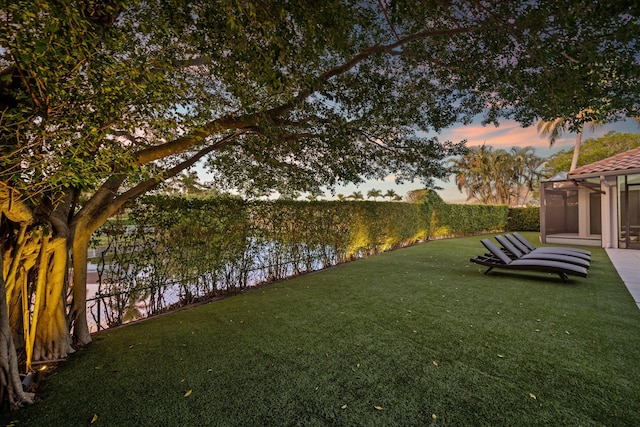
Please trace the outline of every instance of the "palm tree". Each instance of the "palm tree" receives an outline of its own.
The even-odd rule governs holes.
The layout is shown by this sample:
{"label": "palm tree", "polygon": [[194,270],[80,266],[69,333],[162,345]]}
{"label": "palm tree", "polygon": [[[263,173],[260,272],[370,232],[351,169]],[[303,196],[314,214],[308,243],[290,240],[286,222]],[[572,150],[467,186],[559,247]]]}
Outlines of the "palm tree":
{"label": "palm tree", "polygon": [[493,149],[489,146],[484,145],[477,147],[471,147],[468,152],[457,160],[453,160],[452,169],[458,189],[467,193],[467,200],[476,199],[482,203],[492,203],[494,199],[493,194],[492,180],[493,176],[491,156],[493,156]]}
{"label": "palm tree", "polygon": [[320,191],[314,191],[312,190],[306,198],[309,201],[316,201],[320,198],[319,197],[323,195],[324,194]]}
{"label": "palm tree", "polygon": [[[569,130],[568,126],[571,121],[565,117],[560,117],[550,121],[540,121],[537,126],[538,132],[542,135],[549,135],[550,146],[553,146],[558,136]],[[571,172],[577,168],[578,161],[583,130],[583,125],[578,126],[578,130],[575,141],[573,156],[569,172]],[[597,121],[591,121],[587,123],[592,131],[594,129],[602,123]],[[576,118],[580,119],[587,113],[591,112],[591,109],[586,109],[577,114]]]}
{"label": "palm tree", "polygon": [[374,198],[374,201],[377,201],[377,197],[381,197],[382,196],[382,192],[380,190],[374,189],[372,189],[367,192],[367,198]]}
{"label": "palm tree", "polygon": [[509,153],[503,149],[499,149],[492,152],[488,158],[491,172],[490,186],[492,189],[493,202],[497,204],[503,204],[510,205],[513,192],[512,184],[514,179],[513,160]]}
{"label": "palm tree", "polygon": [[362,192],[356,191],[358,192],[354,192],[349,196],[348,197],[354,200],[363,200],[364,198],[362,194]]}
{"label": "palm tree", "polygon": [[475,199],[484,204],[506,204],[510,206],[517,206],[524,203],[538,178],[537,168],[542,164],[542,159],[536,156],[531,147],[519,148],[513,147],[510,152],[500,149],[494,151],[491,146],[472,147],[468,153],[460,158],[453,161],[452,168],[458,189],[467,193],[469,199]]}
{"label": "palm tree", "polygon": [[389,190],[387,190],[387,191],[384,195],[385,198],[389,198],[390,201],[395,200],[397,200],[398,195],[395,190],[391,189]]}
{"label": "palm tree", "polygon": [[510,152],[512,159],[514,190],[512,193],[515,198],[513,206],[520,206],[524,204],[538,182],[541,175],[539,170],[545,160],[535,155],[535,149],[530,146],[525,147],[512,147]]}
{"label": "palm tree", "polygon": [[211,189],[209,185],[200,182],[196,171],[186,171],[167,181],[166,186],[169,193],[188,195],[202,194],[206,191]]}

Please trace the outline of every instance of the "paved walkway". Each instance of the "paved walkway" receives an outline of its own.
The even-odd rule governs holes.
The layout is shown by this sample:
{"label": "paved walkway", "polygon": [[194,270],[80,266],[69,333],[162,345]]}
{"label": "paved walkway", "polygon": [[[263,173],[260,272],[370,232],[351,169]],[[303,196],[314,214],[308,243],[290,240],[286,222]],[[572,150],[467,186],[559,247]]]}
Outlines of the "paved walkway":
{"label": "paved walkway", "polygon": [[624,282],[639,308],[640,310],[640,250],[622,249],[613,249],[607,248],[606,251],[610,259],[614,265],[618,273]]}

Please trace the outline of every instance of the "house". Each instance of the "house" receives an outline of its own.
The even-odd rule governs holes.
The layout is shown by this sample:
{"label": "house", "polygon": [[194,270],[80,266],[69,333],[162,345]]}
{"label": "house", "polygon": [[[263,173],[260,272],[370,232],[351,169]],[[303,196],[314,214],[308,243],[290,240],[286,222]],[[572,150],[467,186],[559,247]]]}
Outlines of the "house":
{"label": "house", "polygon": [[640,148],[636,148],[576,169],[568,174],[559,174],[541,184],[540,196],[541,204],[541,241],[547,243],[600,246],[606,248],[621,248],[640,249]]}

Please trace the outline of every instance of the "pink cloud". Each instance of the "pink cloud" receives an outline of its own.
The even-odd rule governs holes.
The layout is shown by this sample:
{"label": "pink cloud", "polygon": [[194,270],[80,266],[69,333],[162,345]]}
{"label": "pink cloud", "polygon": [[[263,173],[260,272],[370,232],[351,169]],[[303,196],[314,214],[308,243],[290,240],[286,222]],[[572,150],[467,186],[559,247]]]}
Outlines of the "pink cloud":
{"label": "pink cloud", "polygon": [[[523,129],[518,123],[511,121],[505,121],[498,127],[491,125],[483,126],[477,122],[467,126],[457,126],[446,130],[441,133],[440,138],[456,142],[466,139],[469,147],[485,144],[493,147],[506,149],[516,146],[522,147],[527,146],[532,146],[540,156],[548,156],[560,150],[573,147],[575,141],[576,133],[565,134],[559,137],[553,147],[550,147],[548,138],[539,135],[535,125]],[[597,138],[611,131],[623,133],[637,133],[639,129],[635,121],[628,121],[608,124],[597,128],[593,131],[589,129],[584,129],[583,140]]]}

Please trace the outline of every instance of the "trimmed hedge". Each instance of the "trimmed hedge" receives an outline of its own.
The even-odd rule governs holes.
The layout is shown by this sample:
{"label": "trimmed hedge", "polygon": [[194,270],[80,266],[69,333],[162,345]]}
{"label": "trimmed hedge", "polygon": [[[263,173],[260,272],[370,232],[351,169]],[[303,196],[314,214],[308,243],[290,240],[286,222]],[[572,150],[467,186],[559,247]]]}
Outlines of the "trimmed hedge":
{"label": "trimmed hedge", "polygon": [[506,226],[508,215],[508,207],[504,205],[476,205],[446,204],[434,190],[422,190],[421,201],[424,205],[428,206],[431,213],[430,229],[429,238],[433,239],[462,236],[502,231]]}
{"label": "trimmed hedge", "polygon": [[435,217],[434,226],[431,233],[432,238],[452,237],[494,232],[504,230],[507,222],[508,208],[506,205],[462,205],[454,204],[448,205],[446,204],[435,210]]}
{"label": "trimmed hedge", "polygon": [[506,231],[540,231],[540,207],[525,207],[523,208],[509,208],[508,220],[506,226]]}
{"label": "trimmed hedge", "polygon": [[425,214],[425,206],[409,203],[320,201],[309,202],[291,201],[254,202],[250,208],[257,237],[265,241],[276,242],[282,246],[313,248],[330,252],[323,254],[323,264],[330,264],[368,255],[414,243],[426,239],[429,231],[429,216]]}
{"label": "trimmed hedge", "polygon": [[506,206],[470,205],[447,205],[434,191],[424,191],[422,200],[416,203],[321,201],[265,201],[249,202],[233,197],[217,197],[209,199],[187,199],[164,196],[145,197],[129,210],[127,219],[110,221],[101,231],[109,247],[104,259],[110,261],[106,282],[101,284],[91,311],[95,311],[96,323],[106,322],[110,327],[145,314],[138,311],[139,301],[144,301],[146,315],[163,310],[177,301],[166,301],[166,295],[174,295],[180,305],[265,282],[269,282],[431,239],[477,234],[503,230],[507,223],[508,210]]}

